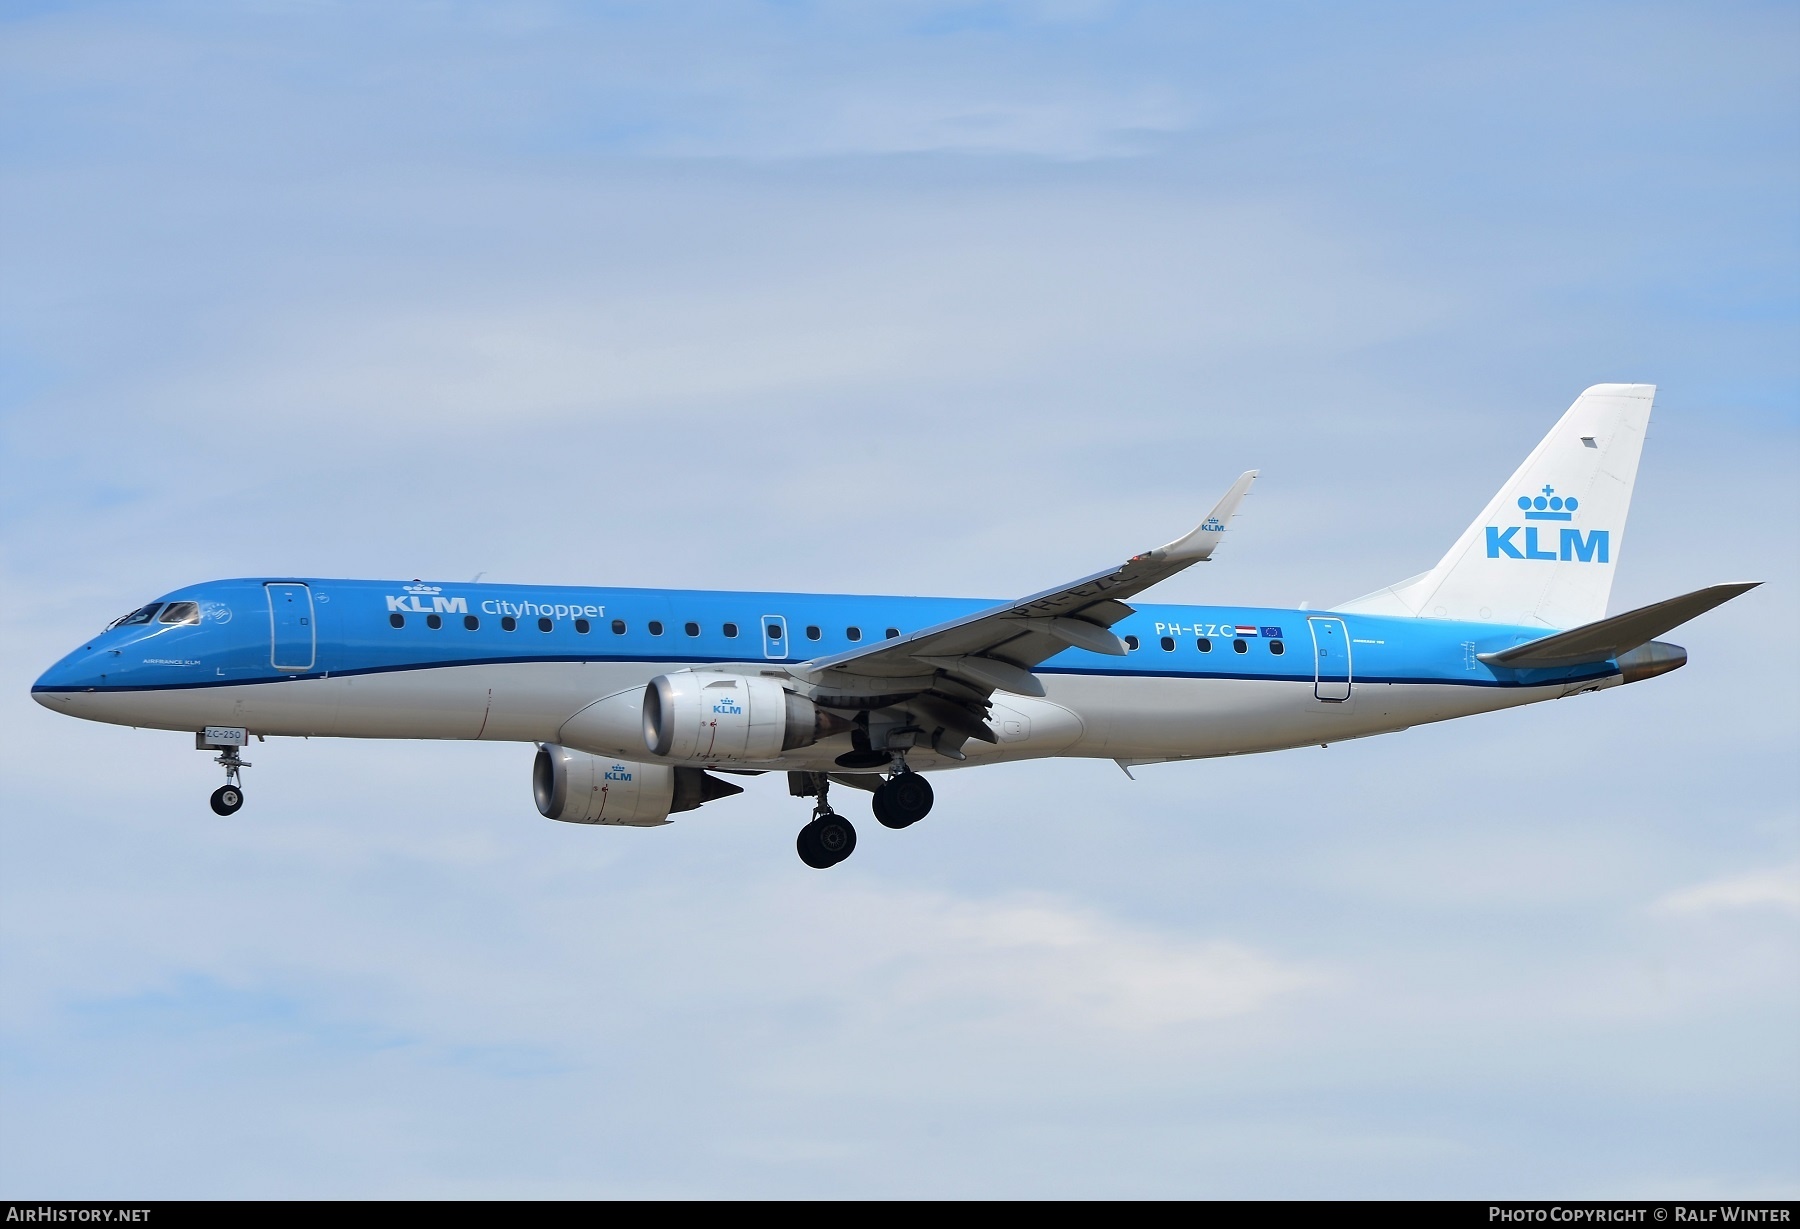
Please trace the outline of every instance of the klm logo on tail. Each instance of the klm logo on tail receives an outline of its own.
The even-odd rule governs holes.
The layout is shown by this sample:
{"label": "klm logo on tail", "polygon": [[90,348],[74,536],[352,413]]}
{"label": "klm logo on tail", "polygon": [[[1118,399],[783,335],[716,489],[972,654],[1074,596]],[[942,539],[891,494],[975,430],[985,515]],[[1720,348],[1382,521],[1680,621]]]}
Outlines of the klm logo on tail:
{"label": "klm logo on tail", "polygon": [[[1598,529],[1586,532],[1574,527],[1559,528],[1557,549],[1546,549],[1547,543],[1540,541],[1540,525],[1503,527],[1487,526],[1485,530],[1487,558],[1610,564],[1610,535],[1608,530]],[[1557,496],[1548,483],[1537,496],[1519,496],[1517,503],[1525,521],[1570,522],[1580,507],[1578,498]]]}

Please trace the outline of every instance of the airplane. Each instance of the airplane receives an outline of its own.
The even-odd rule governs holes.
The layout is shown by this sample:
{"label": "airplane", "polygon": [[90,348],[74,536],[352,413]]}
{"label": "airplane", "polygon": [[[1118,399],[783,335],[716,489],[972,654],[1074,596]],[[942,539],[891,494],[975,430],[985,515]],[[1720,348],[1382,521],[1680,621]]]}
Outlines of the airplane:
{"label": "airplane", "polygon": [[904,830],[933,809],[932,771],[1055,756],[1113,759],[1121,768],[1325,744],[1644,681],[1685,665],[1686,650],[1655,638],[1761,583],[1719,584],[1609,618],[1605,613],[1656,387],[1604,383],[1587,388],[1432,569],[1329,610],[1170,605],[1137,600],[1151,586],[1214,556],[1258,473],[1244,472],[1193,532],[1114,567],[1014,600],[268,577],[213,581],[178,589],[119,618],[41,675],[31,693],[46,708],[90,721],[190,732],[227,774],[210,805],[222,816],[242,807],[243,749],[270,736],[488,740],[537,744],[531,789],[542,816],[583,825],[648,827],[744,790],[732,778],[785,772],[791,795],[814,800],[795,847],[805,865],[825,870],[856,849],[856,827],[828,801],[831,784],[867,792],[880,825]]}

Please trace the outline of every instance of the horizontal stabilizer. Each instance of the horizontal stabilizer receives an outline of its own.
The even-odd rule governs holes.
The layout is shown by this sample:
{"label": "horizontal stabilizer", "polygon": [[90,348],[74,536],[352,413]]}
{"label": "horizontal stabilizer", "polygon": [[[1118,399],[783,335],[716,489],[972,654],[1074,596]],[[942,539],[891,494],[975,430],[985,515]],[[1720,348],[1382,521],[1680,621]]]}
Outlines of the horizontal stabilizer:
{"label": "horizontal stabilizer", "polygon": [[1714,586],[1497,652],[1480,654],[1478,659],[1488,664],[1520,669],[1563,667],[1615,659],[1692,619],[1757,586],[1759,581]]}

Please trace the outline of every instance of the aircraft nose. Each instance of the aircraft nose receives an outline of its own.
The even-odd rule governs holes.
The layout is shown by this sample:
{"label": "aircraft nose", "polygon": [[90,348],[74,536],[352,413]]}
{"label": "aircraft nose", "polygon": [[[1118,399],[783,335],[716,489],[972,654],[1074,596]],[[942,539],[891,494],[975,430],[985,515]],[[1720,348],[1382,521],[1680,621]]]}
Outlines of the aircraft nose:
{"label": "aircraft nose", "polygon": [[31,690],[33,698],[41,704],[54,710],[64,710],[72,697],[103,686],[106,663],[117,655],[89,644],[73,651],[47,669],[33,684]]}

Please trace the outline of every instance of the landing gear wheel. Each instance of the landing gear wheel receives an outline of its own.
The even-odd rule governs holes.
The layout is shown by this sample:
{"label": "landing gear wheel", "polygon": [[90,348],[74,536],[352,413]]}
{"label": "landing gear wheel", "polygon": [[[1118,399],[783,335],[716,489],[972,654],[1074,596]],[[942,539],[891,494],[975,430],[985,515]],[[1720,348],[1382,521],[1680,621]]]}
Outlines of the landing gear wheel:
{"label": "landing gear wheel", "polygon": [[871,800],[871,809],[877,821],[885,827],[896,830],[906,827],[906,823],[893,818],[887,807],[887,788],[885,782],[874,791]]}
{"label": "landing gear wheel", "polygon": [[[240,772],[251,765],[240,757],[239,750],[241,743],[229,745],[209,742],[201,732],[196,739],[196,745],[202,749],[220,751],[215,762],[225,770],[226,784],[211,794],[210,805],[214,812],[221,816],[230,816],[240,809],[244,801]],[[240,739],[247,737],[244,731],[237,730]]]}
{"label": "landing gear wheel", "polygon": [[847,819],[828,812],[801,828],[796,841],[796,848],[802,862],[815,869],[826,869],[848,858],[856,846],[856,830]]}
{"label": "landing gear wheel", "polygon": [[879,822],[890,829],[902,829],[924,818],[931,810],[934,800],[934,793],[927,780],[920,774],[908,771],[891,778],[877,789],[872,800],[873,811]]}

